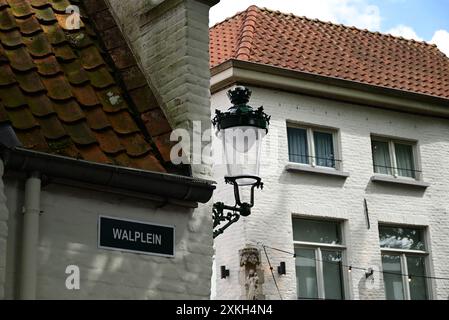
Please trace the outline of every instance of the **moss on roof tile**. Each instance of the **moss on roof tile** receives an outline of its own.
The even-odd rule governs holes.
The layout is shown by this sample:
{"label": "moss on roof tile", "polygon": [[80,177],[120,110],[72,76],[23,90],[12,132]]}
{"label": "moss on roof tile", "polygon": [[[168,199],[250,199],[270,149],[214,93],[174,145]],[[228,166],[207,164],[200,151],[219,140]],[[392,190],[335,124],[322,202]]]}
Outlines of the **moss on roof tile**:
{"label": "moss on roof tile", "polygon": [[[0,123],[10,123],[25,148],[103,163],[107,163],[155,171],[166,171],[157,158],[158,150],[152,149],[149,135],[141,121],[138,115],[139,110],[146,110],[150,107],[144,97],[152,96],[145,80],[109,12],[87,16],[83,8],[84,2],[64,0],[0,0]],[[104,26],[109,25],[115,30],[115,53],[103,46],[100,32],[95,29],[91,19],[99,19],[103,16],[109,20],[98,24]],[[82,18],[81,30],[68,30],[66,8],[71,4],[79,5]],[[95,0],[95,7],[107,10],[103,0]],[[133,77],[119,70],[126,65]],[[151,108],[157,108],[156,103],[150,102]],[[126,90],[137,89],[132,95]],[[130,114],[136,114],[135,119]]]}

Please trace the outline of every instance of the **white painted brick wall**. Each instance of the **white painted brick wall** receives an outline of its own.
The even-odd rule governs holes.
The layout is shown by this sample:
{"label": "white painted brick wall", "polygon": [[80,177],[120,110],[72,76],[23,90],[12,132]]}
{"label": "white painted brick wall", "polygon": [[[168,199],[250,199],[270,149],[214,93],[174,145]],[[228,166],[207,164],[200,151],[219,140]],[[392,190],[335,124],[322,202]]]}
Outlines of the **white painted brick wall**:
{"label": "white painted brick wall", "polygon": [[[84,298],[89,299],[108,298],[121,299],[186,299],[209,298],[213,251],[211,209],[211,204],[201,205],[195,210],[172,208],[155,209],[154,203],[138,201],[129,198],[77,189],[50,186],[44,190],[42,198],[44,214],[41,219],[40,259],[38,290],[38,298]],[[133,0],[131,6],[128,1],[108,0],[109,4],[151,86],[162,100],[162,106],[173,128],[193,128],[192,121],[202,121],[201,133],[210,128],[210,80],[208,46],[208,5],[200,1],[190,0],[165,0],[178,4],[155,19],[144,14],[151,8],[153,2]],[[96,219],[99,214],[115,215],[127,218],[177,226],[177,254],[175,260],[96,250]],[[18,207],[23,190],[18,185],[9,180],[8,203],[12,217],[10,224],[16,230],[20,230],[20,211]],[[64,286],[65,277],[64,270],[68,263],[82,264],[82,291],[69,293]],[[16,244],[20,240],[16,231],[9,236],[8,245],[14,252],[8,259],[7,293],[10,298],[16,296],[14,285]],[[202,164],[193,166],[193,176],[211,179],[211,166]]]}
{"label": "white painted brick wall", "polygon": [[[128,40],[133,51],[137,58],[148,81],[162,99],[162,107],[173,128],[185,128],[193,132],[192,121],[200,121],[202,132],[210,128],[210,93],[209,48],[209,5],[197,0],[166,0],[166,2],[174,4],[173,8],[156,17],[145,14],[149,7],[141,1],[141,6],[133,7],[120,0],[107,0]],[[194,175],[208,178],[211,174],[211,168],[207,165],[195,164],[193,167]],[[191,150],[192,155],[195,150]]]}
{"label": "white painted brick wall", "polygon": [[3,180],[4,166],[3,161],[0,157],[0,300],[4,299],[5,295],[5,284],[6,262],[7,246],[8,228],[8,224],[9,212],[6,206],[6,197],[4,193],[4,185]]}
{"label": "white painted brick wall", "polygon": [[[42,194],[42,214],[40,220],[40,227],[37,295],[39,299],[209,299],[213,247],[209,245],[211,227],[194,210],[169,205],[159,208],[160,204],[145,200],[65,186],[51,184],[44,188]],[[176,227],[176,258],[168,258],[106,250],[97,248],[97,222],[99,214],[165,225],[172,225]],[[20,208],[22,188],[13,181],[8,180],[6,186],[9,209],[11,213],[10,221],[11,229],[17,229],[22,214]],[[73,264],[80,267],[81,277],[81,289],[77,291],[70,291],[65,288],[66,267]],[[17,276],[14,271],[18,269],[17,256],[9,255],[7,281],[7,298],[12,300],[17,292],[15,280]],[[11,237],[8,246],[16,255],[21,253],[15,249],[20,239]]]}
{"label": "white painted brick wall", "polygon": [[[228,229],[216,242],[216,268],[225,265],[231,270],[231,277],[225,280],[216,279],[217,298],[228,299],[238,299],[241,293],[237,278],[238,267],[238,251],[247,243],[263,242],[267,245],[293,252],[292,225],[292,214],[345,219],[344,230],[347,247],[347,264],[364,267],[381,266],[378,235],[378,222],[428,225],[429,240],[427,244],[431,253],[429,263],[436,277],[449,277],[449,245],[449,162],[445,160],[449,155],[449,120],[407,114],[260,88],[250,88],[254,91],[250,104],[255,107],[263,105],[272,118],[270,132],[264,144],[261,176],[265,184],[264,191],[256,191],[256,204],[252,215]],[[288,161],[288,151],[286,125],[287,120],[307,122],[313,124],[339,128],[340,132],[344,170],[351,174],[347,180],[325,176],[286,172],[284,168]],[[418,140],[424,178],[431,186],[425,191],[402,186],[383,186],[369,183],[373,173],[370,136],[373,133]],[[296,299],[295,261],[292,257],[267,249],[272,263],[276,266],[282,261],[287,262],[287,275],[280,277],[276,274],[283,298]],[[379,281],[378,289],[366,289],[364,282],[364,271],[354,270],[349,281],[350,299],[384,299],[383,281]],[[265,281],[264,290],[268,299],[279,299],[264,256]],[[433,281],[434,298],[449,299],[449,281]],[[212,110],[229,106],[225,90],[212,95]],[[232,194],[221,185],[214,198],[232,200]],[[364,197],[368,202],[372,229],[367,230],[363,204]],[[224,175],[217,170],[217,181]]]}

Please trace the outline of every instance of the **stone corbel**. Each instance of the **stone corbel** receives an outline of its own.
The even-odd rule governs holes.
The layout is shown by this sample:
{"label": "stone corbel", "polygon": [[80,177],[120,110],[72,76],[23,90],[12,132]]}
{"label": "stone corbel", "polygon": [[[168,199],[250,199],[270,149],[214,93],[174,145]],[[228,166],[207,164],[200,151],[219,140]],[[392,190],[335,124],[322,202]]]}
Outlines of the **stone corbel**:
{"label": "stone corbel", "polygon": [[242,286],[242,292],[241,299],[246,300],[264,300],[265,296],[263,293],[264,273],[261,267],[261,255],[259,249],[252,247],[247,247],[239,251],[241,269],[240,270],[240,282]]}

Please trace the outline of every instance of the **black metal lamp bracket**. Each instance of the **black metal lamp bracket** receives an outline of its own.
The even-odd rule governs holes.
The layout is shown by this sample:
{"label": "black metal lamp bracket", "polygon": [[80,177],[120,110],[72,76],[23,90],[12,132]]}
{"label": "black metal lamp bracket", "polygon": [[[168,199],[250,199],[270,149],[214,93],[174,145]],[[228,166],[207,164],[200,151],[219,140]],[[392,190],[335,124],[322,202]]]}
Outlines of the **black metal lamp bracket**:
{"label": "black metal lamp bracket", "polygon": [[[237,177],[225,177],[225,183],[234,185],[234,195],[237,203],[233,206],[226,205],[222,202],[218,202],[213,205],[213,215],[214,227],[213,238],[215,238],[223,233],[228,228],[233,224],[239,221],[240,216],[248,217],[251,213],[251,209],[254,205],[254,192],[255,188],[263,189],[263,184],[259,177],[247,176],[241,176]],[[246,178],[250,178],[255,180],[255,183],[251,185],[251,194],[250,203],[242,203],[240,197],[239,186],[236,181],[239,179],[243,179]],[[221,228],[217,228],[224,222],[228,221]]]}

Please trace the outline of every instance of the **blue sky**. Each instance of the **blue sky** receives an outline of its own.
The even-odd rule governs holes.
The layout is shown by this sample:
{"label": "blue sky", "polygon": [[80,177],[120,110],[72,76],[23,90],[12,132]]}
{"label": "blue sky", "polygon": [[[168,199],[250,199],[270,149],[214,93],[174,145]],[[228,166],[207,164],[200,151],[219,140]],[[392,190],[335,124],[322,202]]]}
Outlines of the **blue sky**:
{"label": "blue sky", "polygon": [[430,40],[437,29],[449,30],[449,0],[432,0],[428,1],[422,0],[379,0],[371,2],[377,4],[380,8],[382,19],[382,31],[386,31],[393,28],[399,24],[410,26],[415,30],[418,35],[426,40]]}
{"label": "blue sky", "polygon": [[378,31],[408,38],[437,44],[439,48],[449,56],[449,0],[319,0],[221,0],[219,4],[211,9],[211,25],[223,20],[239,11],[245,10],[249,6],[253,4],[263,7],[280,11],[336,23],[340,23],[374,31]]}

